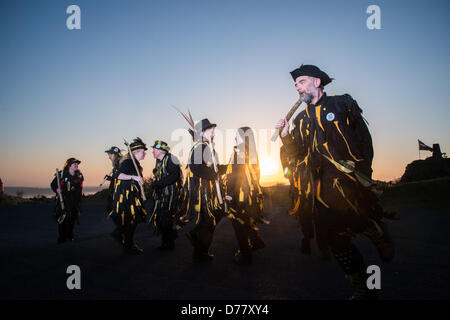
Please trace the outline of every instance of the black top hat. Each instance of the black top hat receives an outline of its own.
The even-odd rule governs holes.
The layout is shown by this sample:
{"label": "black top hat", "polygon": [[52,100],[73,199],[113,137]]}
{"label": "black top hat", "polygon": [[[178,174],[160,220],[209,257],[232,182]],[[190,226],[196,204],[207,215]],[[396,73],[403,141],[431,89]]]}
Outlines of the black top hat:
{"label": "black top hat", "polygon": [[211,124],[210,121],[206,118],[205,118],[195,124],[194,128],[196,133],[201,133],[210,128],[215,127],[216,127],[216,124]]}
{"label": "black top hat", "polygon": [[290,73],[294,81],[300,76],[308,76],[318,78],[321,80],[321,83],[324,87],[334,79],[329,77],[326,73],[321,70],[316,66],[312,65],[301,65],[300,67],[296,69],[291,72]]}
{"label": "black top hat", "polygon": [[156,140],[153,146],[151,147],[153,148],[166,151],[167,152],[169,152],[170,149],[166,142],[165,142],[161,140]]}
{"label": "black top hat", "polygon": [[67,159],[66,163],[65,163],[64,167],[69,167],[73,164],[75,163],[80,164],[81,162],[82,161],[75,159],[77,158],[70,157],[72,158]]}
{"label": "black top hat", "polygon": [[111,154],[119,154],[121,150],[117,147],[116,146],[112,146],[111,148],[105,151],[106,153]]}
{"label": "black top hat", "polygon": [[140,149],[148,150],[145,143],[138,137],[137,138],[133,140],[133,141],[130,145],[130,150],[132,151]]}

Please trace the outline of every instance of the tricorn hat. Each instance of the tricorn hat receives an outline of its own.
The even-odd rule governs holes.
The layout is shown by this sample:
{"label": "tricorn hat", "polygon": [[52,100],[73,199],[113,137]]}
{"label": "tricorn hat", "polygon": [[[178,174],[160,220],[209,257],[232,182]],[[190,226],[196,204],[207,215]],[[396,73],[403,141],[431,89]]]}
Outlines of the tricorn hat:
{"label": "tricorn hat", "polygon": [[67,160],[64,165],[64,167],[69,167],[73,164],[75,163],[80,164],[81,162],[82,161],[75,159],[77,158],[70,157],[72,158],[67,159]]}
{"label": "tricorn hat", "polygon": [[161,140],[156,140],[153,146],[151,147],[159,150],[162,150],[168,152],[169,152],[170,149],[166,142],[165,142]]}
{"label": "tricorn hat", "polygon": [[132,151],[140,149],[148,150],[145,143],[138,137],[133,140],[133,141],[130,145],[130,150]]}
{"label": "tricorn hat", "polygon": [[294,81],[300,76],[308,76],[318,78],[321,80],[321,85],[325,86],[335,79],[329,77],[326,73],[321,70],[316,66],[312,65],[301,65],[300,67],[296,69],[291,72],[290,73]]}

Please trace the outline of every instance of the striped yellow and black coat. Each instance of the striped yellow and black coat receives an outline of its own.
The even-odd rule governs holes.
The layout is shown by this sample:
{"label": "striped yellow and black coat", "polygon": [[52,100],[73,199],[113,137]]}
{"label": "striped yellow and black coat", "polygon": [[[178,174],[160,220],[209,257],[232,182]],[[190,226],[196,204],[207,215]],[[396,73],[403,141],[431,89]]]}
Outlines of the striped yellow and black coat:
{"label": "striped yellow and black coat", "polygon": [[357,226],[351,220],[371,216],[375,212],[369,208],[373,202],[367,200],[368,193],[357,180],[353,173],[345,173],[340,170],[325,157],[326,156],[336,161],[341,160],[353,162],[357,171],[371,178],[372,170],[373,148],[370,133],[362,116],[362,111],[350,95],[334,96],[328,96],[324,93],[321,99],[315,104],[309,104],[293,121],[294,126],[290,135],[282,139],[284,145],[296,145],[298,158],[295,173],[295,182],[300,194],[299,199],[308,205],[319,205],[332,210],[345,220],[342,225],[349,228]]}
{"label": "striped yellow and black coat", "polygon": [[167,220],[171,220],[173,215],[175,215],[180,203],[182,187],[182,175],[178,159],[174,155],[167,153],[162,160],[157,160],[153,171],[154,175],[153,181],[151,185],[151,195],[153,199],[153,207],[150,220],[149,222],[153,225],[157,232],[160,231],[162,224],[167,223]]}
{"label": "striped yellow and black coat", "polygon": [[113,162],[113,167],[111,173],[111,175],[106,177],[107,181],[109,181],[110,182],[108,190],[107,204],[106,208],[106,212],[109,213],[113,210],[113,197],[115,189],[115,187],[117,183],[117,178],[119,174],[120,157],[119,159],[118,157],[114,163]]}
{"label": "striped yellow and black coat", "polygon": [[[177,214],[179,224],[185,224],[193,220],[197,225],[201,222],[215,226],[218,221],[223,216],[223,206],[219,202],[216,184],[216,180],[220,175],[224,173],[226,169],[226,165],[218,165],[218,158],[214,150],[212,154],[208,141],[197,141],[194,145],[190,152],[189,158],[189,162],[186,168],[186,178],[184,183],[183,192],[181,200],[181,205]],[[216,174],[213,164],[212,156],[214,156],[218,168],[219,174]],[[219,186],[222,197],[224,197],[224,189],[222,181],[219,180]]]}
{"label": "striped yellow and black coat", "polygon": [[[145,209],[139,186],[137,182],[133,180],[122,180],[116,179],[113,197],[112,210],[109,214],[116,217],[123,225],[127,225],[139,223],[145,221],[147,213]],[[131,158],[127,155],[121,159],[117,176],[123,173],[129,175],[138,175],[135,169]],[[142,168],[137,160],[135,161],[142,177]]]}
{"label": "striped yellow and black coat", "polygon": [[248,155],[246,158],[243,148],[243,144],[234,148],[233,154],[227,167],[225,178],[226,194],[232,197],[229,207],[229,218],[236,219],[241,223],[247,225],[257,231],[257,224],[265,222],[264,216],[263,195],[261,187],[259,183],[260,175],[259,164],[256,158],[254,163],[249,163]]}

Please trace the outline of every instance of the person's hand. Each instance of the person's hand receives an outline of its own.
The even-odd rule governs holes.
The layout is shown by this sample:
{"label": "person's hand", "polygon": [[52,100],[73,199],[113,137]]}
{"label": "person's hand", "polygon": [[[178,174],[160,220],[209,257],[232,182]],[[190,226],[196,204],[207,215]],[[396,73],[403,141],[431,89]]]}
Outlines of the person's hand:
{"label": "person's hand", "polygon": [[156,185],[154,181],[150,183],[149,188],[151,190],[152,190],[156,189]]}
{"label": "person's hand", "polygon": [[233,198],[230,196],[226,195],[225,198],[225,200],[230,201],[232,201]]}
{"label": "person's hand", "polygon": [[280,119],[277,123],[275,127],[275,128],[280,130],[280,134],[283,138],[288,135],[289,131],[289,122],[284,118],[285,119]]}
{"label": "person's hand", "polygon": [[139,185],[143,185],[144,183],[142,177],[136,176],[132,176],[132,179],[139,183]]}
{"label": "person's hand", "polygon": [[56,190],[58,194],[61,194],[62,190],[59,188],[56,189]]}

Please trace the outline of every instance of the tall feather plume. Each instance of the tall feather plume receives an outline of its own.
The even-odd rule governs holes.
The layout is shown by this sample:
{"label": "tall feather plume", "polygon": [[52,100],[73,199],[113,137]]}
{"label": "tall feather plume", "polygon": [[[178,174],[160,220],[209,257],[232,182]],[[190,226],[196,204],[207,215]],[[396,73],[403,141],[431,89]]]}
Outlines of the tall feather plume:
{"label": "tall feather plume", "polygon": [[195,124],[189,109],[188,110],[189,117],[184,113],[179,110],[176,106],[172,105],[172,107],[178,111],[188,123],[189,124],[191,128],[187,131],[191,134],[192,138],[194,138]]}

